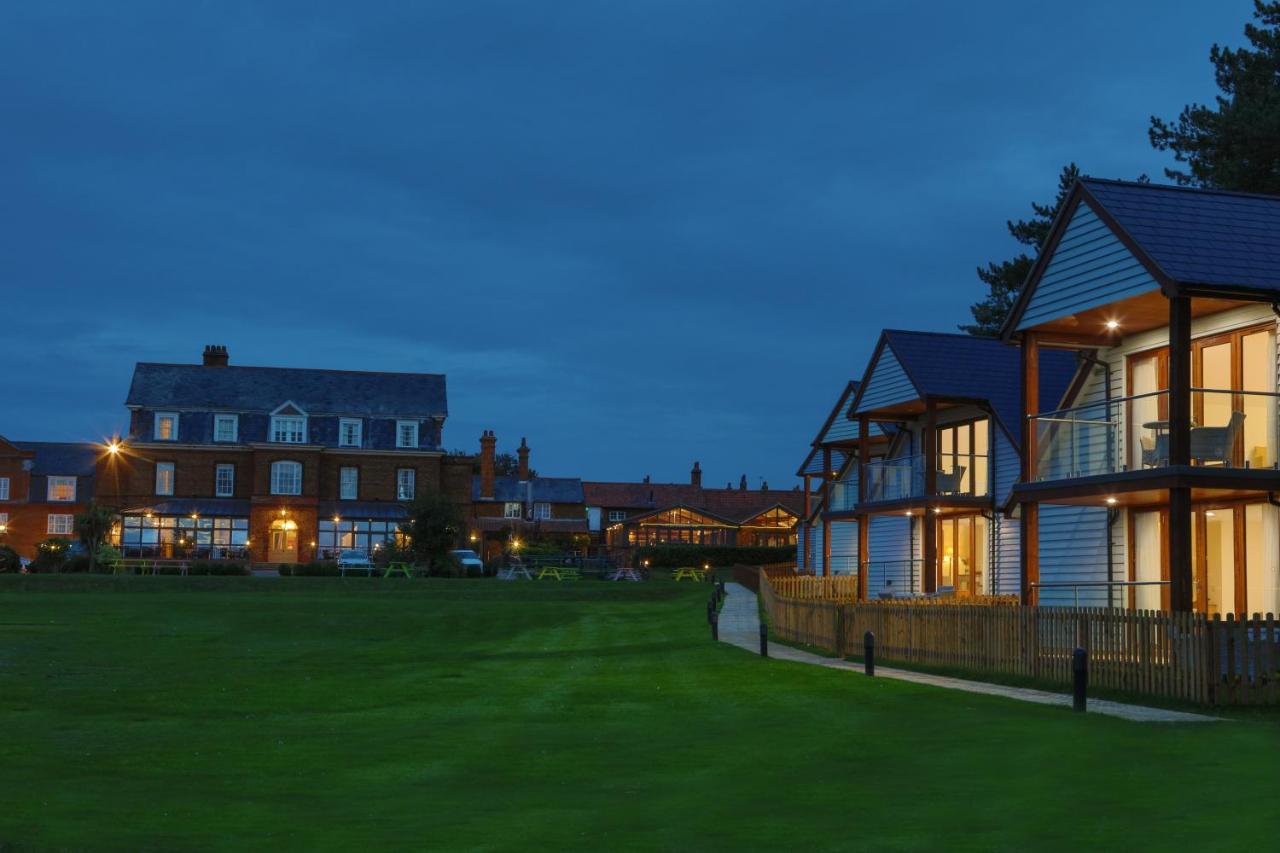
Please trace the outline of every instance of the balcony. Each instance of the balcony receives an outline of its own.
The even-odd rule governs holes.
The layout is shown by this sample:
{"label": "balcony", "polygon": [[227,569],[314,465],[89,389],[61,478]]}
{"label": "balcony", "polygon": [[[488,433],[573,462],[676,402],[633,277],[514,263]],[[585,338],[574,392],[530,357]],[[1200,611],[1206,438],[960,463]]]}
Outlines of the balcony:
{"label": "balcony", "polygon": [[[1030,416],[1038,450],[1033,480],[1040,482],[1071,479],[1163,468],[1169,466],[1169,392],[1156,391]],[[1271,392],[1192,388],[1191,395],[1190,464],[1221,469],[1276,469],[1280,438],[1277,429],[1280,394]]]}
{"label": "balcony", "polygon": [[962,453],[955,454],[939,454],[937,462],[938,468],[935,479],[935,493],[927,496],[925,484],[925,458],[923,454],[875,461],[864,466],[867,487],[866,502],[898,501],[906,499],[945,496],[982,497],[989,494],[988,460],[985,454]]}
{"label": "balcony", "polygon": [[831,504],[829,511],[836,512],[851,511],[856,508],[858,501],[858,482],[855,478],[836,481],[831,484]]}

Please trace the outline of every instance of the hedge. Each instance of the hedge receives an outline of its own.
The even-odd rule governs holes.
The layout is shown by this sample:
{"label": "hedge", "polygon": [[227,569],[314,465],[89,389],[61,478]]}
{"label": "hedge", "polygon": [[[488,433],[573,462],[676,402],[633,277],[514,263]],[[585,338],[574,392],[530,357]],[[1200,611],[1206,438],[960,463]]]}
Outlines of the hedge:
{"label": "hedge", "polygon": [[673,568],[683,566],[699,566],[726,567],[739,564],[756,565],[795,561],[795,546],[767,547],[705,546],[693,545],[663,545],[659,546],[645,546],[636,550],[634,563],[638,565],[647,560],[650,568]]}

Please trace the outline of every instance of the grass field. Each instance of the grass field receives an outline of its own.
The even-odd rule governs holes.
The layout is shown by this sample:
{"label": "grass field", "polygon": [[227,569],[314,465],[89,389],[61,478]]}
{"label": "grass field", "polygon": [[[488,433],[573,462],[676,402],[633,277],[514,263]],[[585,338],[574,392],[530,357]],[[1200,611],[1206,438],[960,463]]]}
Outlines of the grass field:
{"label": "grass field", "polygon": [[705,586],[644,584],[223,578],[100,578],[56,577],[0,578],[0,850],[385,849],[623,850],[628,849],[1271,849],[1280,830],[1275,781],[1280,729],[1267,718],[1203,725],[1147,725],[773,661],[710,642],[703,622]]}

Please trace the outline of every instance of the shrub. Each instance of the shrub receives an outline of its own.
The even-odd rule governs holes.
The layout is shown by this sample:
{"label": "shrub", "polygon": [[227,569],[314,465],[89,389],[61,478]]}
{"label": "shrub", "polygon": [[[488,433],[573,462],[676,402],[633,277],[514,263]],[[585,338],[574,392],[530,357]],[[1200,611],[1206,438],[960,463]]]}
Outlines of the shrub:
{"label": "shrub", "polygon": [[212,576],[244,576],[250,574],[250,569],[246,564],[228,561],[211,561],[209,562],[195,562],[190,564],[188,569],[189,575]]}
{"label": "shrub", "polygon": [[786,562],[795,560],[795,546],[767,547],[703,546],[697,545],[662,545],[640,547],[635,553],[634,563],[639,565],[648,559],[650,568],[674,568],[682,566],[693,566],[698,567],[709,564],[712,568],[733,566],[737,564],[756,565]]}
{"label": "shrub", "polygon": [[306,577],[337,577],[339,572],[336,562],[327,562],[313,561],[308,563],[290,564],[283,564],[278,567],[279,574],[283,576]]}
{"label": "shrub", "polygon": [[21,571],[21,559],[19,554],[12,548],[8,546],[0,546],[0,573],[17,573]]}
{"label": "shrub", "polygon": [[89,557],[85,554],[75,554],[65,559],[65,560],[58,571],[65,573],[88,573],[91,567]]}
{"label": "shrub", "polygon": [[37,544],[37,555],[30,563],[29,570],[34,573],[53,573],[60,572],[67,561],[71,542],[65,538],[51,537]]}

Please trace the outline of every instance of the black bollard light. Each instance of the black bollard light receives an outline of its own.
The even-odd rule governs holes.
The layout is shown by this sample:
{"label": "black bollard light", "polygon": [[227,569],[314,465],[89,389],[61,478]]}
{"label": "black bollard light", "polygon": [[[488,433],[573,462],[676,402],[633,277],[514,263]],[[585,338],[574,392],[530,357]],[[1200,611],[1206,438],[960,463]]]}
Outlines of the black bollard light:
{"label": "black bollard light", "polygon": [[708,624],[710,624],[716,611],[713,603],[708,601],[707,610],[707,620]]}
{"label": "black bollard light", "polygon": [[768,657],[768,626],[762,622],[759,627],[759,633],[760,655],[763,657]]}
{"label": "black bollard light", "polygon": [[713,611],[711,615],[711,632],[713,641],[718,641],[718,614]]}
{"label": "black bollard light", "polygon": [[864,634],[864,660],[865,674],[871,676],[875,676],[875,638],[872,631],[868,630]]}
{"label": "black bollard light", "polygon": [[1085,712],[1087,701],[1086,697],[1088,680],[1088,655],[1085,649],[1077,647],[1073,650],[1072,657],[1073,689],[1073,710],[1077,712]]}

